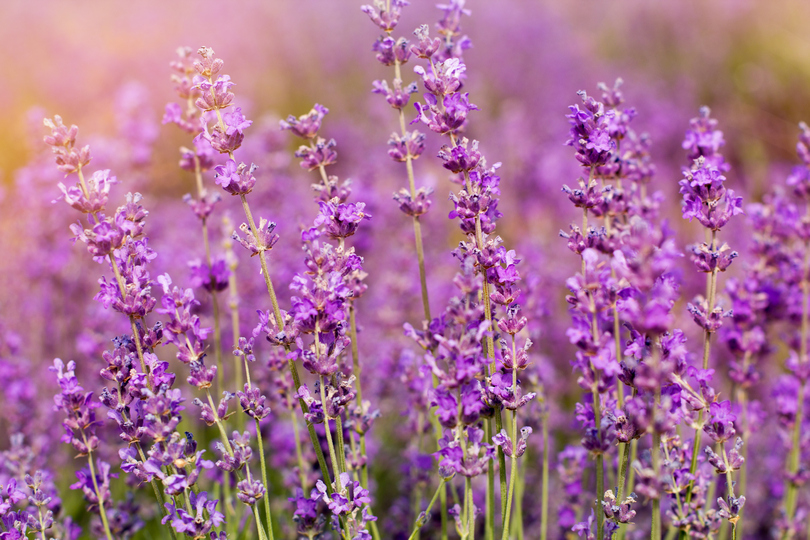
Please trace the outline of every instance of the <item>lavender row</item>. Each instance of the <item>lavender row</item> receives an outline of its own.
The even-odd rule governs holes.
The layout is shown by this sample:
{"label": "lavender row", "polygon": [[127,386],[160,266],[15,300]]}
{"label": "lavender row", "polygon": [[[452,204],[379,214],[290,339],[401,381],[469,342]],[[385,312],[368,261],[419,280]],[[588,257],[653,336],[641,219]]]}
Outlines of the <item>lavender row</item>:
{"label": "lavender row", "polygon": [[[133,191],[122,197],[115,186],[138,167],[91,169],[95,154],[59,116],[46,120],[48,145],[64,178],[53,192],[73,210],[72,239],[89,253],[69,291],[79,331],[76,361],[49,360],[57,390],[54,412],[40,406],[41,386],[14,332],[5,332],[0,366],[13,383],[3,397],[8,441],[2,454],[0,538],[79,538],[84,533],[97,538],[472,538],[778,537],[808,535],[808,330],[810,326],[810,129],[801,124],[798,167],[758,204],[744,205],[717,120],[703,107],[685,131],[678,202],[653,163],[652,138],[635,130],[636,109],[626,106],[620,79],[613,87],[599,84],[600,99],[582,93],[568,113],[569,137],[581,178],[559,182],[562,193],[531,192],[557,217],[566,199],[577,209],[557,238],[533,239],[514,225],[509,167],[487,162],[488,130],[477,125],[473,78],[463,58],[473,43],[461,30],[468,10],[462,0],[443,5],[435,34],[423,24],[409,38],[396,36],[407,1],[391,0],[361,7],[380,34],[371,48],[386,73],[370,87],[391,109],[390,168],[372,155],[338,161],[338,142],[351,134],[328,125],[325,105],[285,120],[254,121],[219,57],[208,47],[179,49],[171,80],[180,102],[167,105],[162,124],[175,124],[186,139],[178,163],[190,191],[182,205]],[[29,415],[57,417],[65,430],[59,441],[26,421]],[[394,203],[369,181],[364,160],[395,186]],[[287,170],[291,153],[312,177],[311,185]],[[58,488],[75,467],[70,504],[63,505]],[[43,257],[70,257],[43,240]],[[76,467],[55,451],[60,441],[70,447]],[[285,131],[301,140],[292,154]],[[682,222],[666,219],[680,205]],[[435,194],[450,190],[444,204]]]}

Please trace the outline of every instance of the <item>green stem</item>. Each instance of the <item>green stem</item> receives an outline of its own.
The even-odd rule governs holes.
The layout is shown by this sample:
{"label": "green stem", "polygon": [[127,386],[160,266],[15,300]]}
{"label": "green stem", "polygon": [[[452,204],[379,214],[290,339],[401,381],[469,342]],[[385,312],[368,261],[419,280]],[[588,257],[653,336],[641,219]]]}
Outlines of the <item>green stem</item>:
{"label": "green stem", "polygon": [[[507,499],[505,515],[503,522],[503,532],[502,539],[507,540],[509,535],[511,516],[511,509],[513,494],[517,477],[517,473],[518,465],[516,452],[518,447],[517,426],[517,410],[512,410],[512,426],[511,438],[513,453],[511,461],[510,481],[508,487]],[[517,382],[516,345],[514,333],[511,337],[512,358],[516,361],[512,371],[512,391],[513,395],[517,395]]]}
{"label": "green stem", "polygon": [[[444,490],[446,483],[446,479],[442,478],[439,485],[436,490],[425,512],[426,518],[424,521],[427,521],[427,517],[429,517],[430,512],[437,499]],[[423,520],[417,519],[415,524],[414,529],[410,536],[408,540],[415,540],[421,528],[424,524]]]}
{"label": "green stem", "polygon": [[[661,436],[657,429],[653,425],[652,437],[651,456],[653,469],[655,474],[655,478],[661,478],[660,474],[661,468],[660,464],[661,442]],[[652,521],[651,540],[660,540],[662,535],[662,519],[660,507],[660,495],[652,500]],[[653,371],[658,369],[659,357],[658,343],[657,339],[652,348],[651,362]],[[656,387],[654,399],[656,409],[660,409],[661,393],[660,387]]]}
{"label": "green stem", "polygon": [[[625,491],[631,492],[634,484],[635,468],[628,466],[637,459],[638,439],[633,439],[630,443],[630,451],[625,461],[625,473],[626,479]],[[622,524],[619,529],[617,536],[617,540],[623,540],[627,531],[627,524]]]}
{"label": "green stem", "polygon": [[[261,430],[259,420],[255,418],[255,424],[257,436],[262,475],[262,479],[265,486],[265,490],[264,503],[269,540],[273,540],[273,531],[272,518],[269,499],[270,493],[270,484],[268,478],[265,453],[264,450]],[[256,513],[256,518],[258,521],[258,511],[254,506],[254,510]]]}
{"label": "green stem", "polygon": [[[267,291],[270,298],[277,327],[280,330],[284,328],[283,321],[274,288],[270,277],[265,255],[265,251],[261,249],[259,253],[260,264]],[[304,417],[311,441],[317,457],[319,465],[326,481],[327,491],[330,496],[333,491],[332,482],[329,478],[328,467],[316,432],[311,422]],[[240,196],[245,215],[254,238],[258,238],[258,232],[248,203],[244,195]],[[294,360],[288,359],[288,367],[293,378],[293,383],[296,390],[301,386],[300,378]],[[310,410],[303,399],[299,398],[299,405],[305,414]],[[285,352],[290,353],[289,345],[285,345]]]}
{"label": "green stem", "polygon": [[543,454],[542,463],[541,514],[541,540],[547,540],[548,536],[549,508],[549,475],[550,455],[551,451],[550,446],[548,423],[548,414],[545,414],[542,421]]}
{"label": "green stem", "polygon": [[335,421],[336,425],[335,429],[336,437],[336,448],[340,465],[340,470],[342,473],[347,472],[348,468],[346,464],[345,453],[345,442],[343,433],[342,420],[340,416],[336,416]]}
{"label": "green stem", "polygon": [[[802,314],[800,336],[800,355],[799,362],[803,364],[808,361],[807,341],[808,337],[810,309],[808,304],[810,293],[810,276],[807,275],[810,268],[810,246],[806,243],[804,247],[805,251],[801,286],[802,290]],[[797,407],[792,436],[792,445],[788,460],[788,471],[792,477],[799,471],[801,452],[801,429],[804,417],[804,402],[806,390],[806,381],[802,381],[799,387],[797,398]],[[784,507],[788,523],[793,521],[798,504],[798,487],[795,482],[789,480],[784,500]],[[808,202],[806,214],[810,216],[810,202]]]}
{"label": "green stem", "polygon": [[523,501],[525,489],[525,475],[526,467],[518,468],[518,476],[515,491],[515,497],[514,501],[515,505],[515,521],[517,540],[524,540],[523,506]]}
{"label": "green stem", "polygon": [[[499,451],[497,455],[499,466],[500,494],[502,524],[506,517],[507,488],[505,455],[502,451],[500,447],[498,447]],[[500,408],[496,408],[495,415],[495,429],[496,433],[500,433],[503,428],[502,414]]]}
{"label": "green stem", "polygon": [[[494,462],[489,459],[487,470],[486,514],[485,519],[485,540],[494,540],[495,504],[494,499]],[[488,419],[484,421],[485,440],[492,441],[492,419]]]}
{"label": "green stem", "polygon": [[472,482],[470,477],[465,477],[465,498],[467,506],[467,538],[470,540],[474,540],[475,536],[475,507],[473,497]]}
{"label": "green stem", "polygon": [[[93,458],[92,452],[88,452],[88,461],[90,474],[94,489],[98,502],[99,512],[105,534],[108,540],[114,540],[110,531],[108,520],[106,513],[104,498],[99,488]],[[82,437],[87,448],[87,440],[82,429]]]}
{"label": "green stem", "polygon": [[[326,413],[326,401],[324,379],[322,375],[319,375],[321,399],[324,411],[324,417],[325,431],[332,467],[333,476],[335,480],[335,485],[338,492],[341,491],[340,472],[340,463],[338,460],[333,442],[329,420],[330,418]],[[316,338],[316,348],[317,346],[317,336]]]}

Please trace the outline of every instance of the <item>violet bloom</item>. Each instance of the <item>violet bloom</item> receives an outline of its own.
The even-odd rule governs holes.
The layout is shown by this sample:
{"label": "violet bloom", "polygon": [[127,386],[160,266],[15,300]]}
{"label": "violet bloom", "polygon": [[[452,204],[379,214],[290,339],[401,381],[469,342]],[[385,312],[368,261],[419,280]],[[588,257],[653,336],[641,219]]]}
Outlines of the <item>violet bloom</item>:
{"label": "violet bloom", "polygon": [[570,131],[570,137],[566,144],[575,148],[577,160],[585,167],[591,167],[605,165],[616,147],[614,140],[610,137],[609,123],[615,113],[611,110],[606,111],[602,103],[587,95],[584,91],[577,92],[582,100],[583,106],[581,110],[577,104],[569,107],[570,113],[567,117],[571,126]]}
{"label": "violet bloom", "polygon": [[711,110],[704,105],[699,112],[699,116],[690,120],[690,128],[686,133],[682,146],[687,152],[687,157],[691,160],[696,160],[702,156],[709,166],[722,171],[727,171],[729,167],[719,151],[725,143],[722,131],[716,129],[718,121],[710,117]]}
{"label": "violet bloom", "polygon": [[205,138],[204,133],[200,133],[193,140],[194,149],[190,149],[183,147],[180,148],[181,158],[179,164],[182,169],[192,172],[196,172],[198,168],[200,172],[204,172],[213,168],[215,164],[215,154],[210,142]]}
{"label": "violet bloom", "polygon": [[396,26],[401,15],[402,8],[410,4],[407,0],[391,0],[389,3],[384,0],[373,0],[372,5],[365,5],[361,6],[361,10],[369,16],[372,22],[378,26],[384,31],[390,33]]}
{"label": "violet bloom", "polygon": [[245,195],[251,192],[256,183],[256,179],[253,175],[258,166],[252,164],[249,169],[244,163],[237,164],[233,159],[229,159],[224,165],[219,165],[214,168],[217,174],[215,182],[232,195]]}
{"label": "violet bloom", "polygon": [[322,201],[318,203],[320,207],[320,213],[316,218],[313,224],[316,227],[322,227],[325,234],[331,238],[336,239],[346,238],[355,234],[360,223],[364,219],[371,219],[371,215],[363,210],[366,208],[364,203],[335,204],[334,202],[324,202]]}
{"label": "violet bloom", "polygon": [[192,287],[197,288],[202,288],[209,292],[220,292],[226,289],[229,283],[230,272],[226,260],[221,258],[214,261],[210,268],[208,265],[198,260],[189,263],[191,274],[190,282]]}
{"label": "violet bloom", "polygon": [[156,279],[163,287],[164,295],[161,301],[162,308],[157,311],[168,316],[169,321],[165,328],[166,344],[173,343],[178,349],[177,358],[185,364],[201,361],[204,355],[205,346],[204,342],[210,332],[210,328],[203,328],[198,315],[192,315],[191,310],[199,304],[191,289],[181,290],[177,287],[171,288],[172,282],[169,274],[163,274]]}
{"label": "violet bloom", "polygon": [[289,130],[298,136],[305,139],[311,139],[315,138],[325,115],[329,113],[328,108],[316,103],[312,110],[308,113],[297,118],[291,115],[285,120],[280,121],[280,127],[284,130]]}
{"label": "violet bloom", "polygon": [[240,501],[249,506],[253,506],[261,499],[265,496],[265,488],[261,481],[256,479],[252,480],[241,480],[237,485],[237,496]]}
{"label": "violet bloom", "polygon": [[470,111],[479,110],[477,106],[469,102],[468,94],[455,93],[445,96],[442,100],[441,108],[437,99],[433,94],[425,94],[426,105],[414,103],[418,116],[412,123],[419,121],[423,122],[433,131],[440,134],[457,132],[464,124]]}
{"label": "violet bloom", "polygon": [[97,449],[99,445],[99,439],[94,432],[99,424],[96,419],[94,410],[99,406],[98,402],[92,400],[93,392],[86,392],[79,384],[74,372],[76,365],[72,360],[66,366],[61,359],[56,358],[50,370],[56,373],[61,392],[54,397],[55,409],[65,411],[66,419],[62,422],[66,432],[62,437],[62,442],[70,443],[81,456],[88,455]]}
{"label": "violet bloom", "polygon": [[216,510],[219,500],[209,500],[206,491],[197,493],[191,491],[187,493],[193,514],[188,513],[183,507],[178,508],[172,503],[165,503],[166,508],[170,512],[161,520],[165,525],[168,521],[177,533],[184,533],[193,538],[203,538],[224,522],[224,515]]}
{"label": "violet bloom", "polygon": [[100,170],[94,172],[86,181],[87,193],[78,185],[68,188],[61,182],[57,185],[63,194],[63,198],[68,205],[77,210],[84,213],[95,213],[103,211],[108,200],[110,188],[114,184],[118,183],[116,177],[111,175],[109,170]]}
{"label": "violet bloom", "polygon": [[721,443],[735,436],[736,432],[733,426],[735,421],[737,420],[737,416],[731,411],[731,402],[727,400],[722,402],[714,402],[710,404],[708,421],[704,427],[704,431],[716,442]]}

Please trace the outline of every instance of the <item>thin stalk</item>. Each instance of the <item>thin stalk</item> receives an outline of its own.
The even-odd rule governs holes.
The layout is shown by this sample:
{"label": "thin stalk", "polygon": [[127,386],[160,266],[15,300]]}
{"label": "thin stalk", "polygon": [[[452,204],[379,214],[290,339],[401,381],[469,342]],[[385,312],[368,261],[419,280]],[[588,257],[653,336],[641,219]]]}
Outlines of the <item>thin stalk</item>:
{"label": "thin stalk", "polygon": [[[626,443],[621,443],[619,456],[620,464],[620,471],[618,489],[617,500],[621,503],[625,498],[624,492],[630,490],[626,481],[628,480],[628,470],[630,467],[631,448],[637,440],[633,440],[629,445]],[[619,529],[616,536],[619,540],[624,536],[627,525],[623,523],[619,525]]]}
{"label": "thin stalk", "polygon": [[[485,540],[494,540],[495,503],[494,500],[494,464],[492,460],[489,460],[487,470],[486,514],[485,519]],[[485,440],[492,441],[492,420],[488,419],[484,422]]]}
{"label": "thin stalk", "polygon": [[[507,493],[506,468],[505,455],[500,447],[498,447],[499,451],[497,455],[499,466],[500,495],[502,523],[506,515],[506,509]],[[500,433],[503,428],[503,423],[500,409],[496,409],[495,420],[495,429],[496,433]]]}
{"label": "thin stalk", "polygon": [[[229,456],[233,457],[234,453],[226,432],[223,420],[219,416],[209,388],[206,388],[206,394],[209,405],[211,407],[214,417],[215,424],[217,425],[222,443]],[[266,538],[266,533],[263,529],[263,525],[257,515],[256,525],[260,538],[263,534]],[[239,470],[235,470],[234,472],[240,481],[243,479],[242,475]],[[226,477],[224,485],[227,494],[228,493],[229,483],[228,479]],[[260,432],[256,437],[260,439]]]}
{"label": "thin stalk", "polygon": [[287,397],[287,404],[290,414],[291,422],[293,429],[295,441],[296,459],[297,459],[298,471],[302,491],[306,492],[307,487],[306,476],[306,469],[304,461],[300,438],[300,432],[296,415],[293,407],[293,403],[289,395]]}
{"label": "thin stalk", "polygon": [[627,485],[627,478],[630,461],[630,456],[631,452],[629,443],[622,443],[620,446],[620,452],[619,456],[620,462],[620,471],[617,497],[619,501],[623,501],[625,497],[625,490],[629,491],[629,487]]}
{"label": "thin stalk", "polygon": [[[625,461],[626,481],[625,491],[631,491],[634,484],[635,470],[634,468],[629,466],[629,464],[636,460],[637,456],[638,443],[638,439],[633,439],[630,444],[630,450],[629,455]],[[622,524],[619,529],[617,536],[617,540],[623,540],[627,531],[627,524]]]}
{"label": "thin stalk", "polygon": [[[421,501],[421,490],[415,489],[412,493],[412,511],[415,515],[419,516],[422,502]],[[420,528],[416,528],[412,534],[416,535],[412,538],[415,540],[421,540]]]}
{"label": "thin stalk", "polygon": [[[143,373],[148,375],[150,372],[145,363],[143,348],[141,341],[140,336],[134,316],[130,315],[129,320],[137,353],[141,368]],[[123,301],[126,297],[126,284],[121,274],[114,256],[111,252],[108,257]],[[81,166],[78,166],[77,172],[80,182],[80,186],[85,197],[89,199],[89,191],[86,184]],[[147,383],[150,390],[154,390],[152,384],[151,379],[147,378]],[[98,217],[96,212],[92,212],[91,216],[98,222]]]}
{"label": "thin stalk", "polygon": [[[660,502],[660,493],[652,502],[652,517],[651,540],[661,540],[662,528]],[[660,478],[660,465],[661,441],[660,434],[653,426],[652,435],[651,457],[655,478]],[[656,340],[652,347],[652,351],[651,362],[654,370],[658,368],[659,358],[658,344]],[[660,385],[656,387],[654,399],[656,408],[660,408],[661,394]]]}
{"label": "thin stalk", "polygon": [[475,507],[473,497],[472,482],[471,477],[465,477],[465,499],[467,502],[467,537],[470,540],[474,540],[475,536]]}
{"label": "thin stalk", "polygon": [[[261,523],[260,518],[259,511],[255,504],[252,507],[255,521],[259,524]],[[267,536],[264,533],[262,527],[258,527],[259,540],[267,540]],[[268,525],[270,532],[270,536],[269,540],[273,540],[272,531],[272,526]],[[264,498],[267,499],[266,495]]]}
{"label": "thin stalk", "polygon": [[[255,424],[257,436],[260,459],[262,478],[265,488],[264,505],[267,525],[270,537],[270,540],[273,538],[272,525],[272,519],[269,498],[270,490],[270,486],[268,478],[265,453],[264,449],[259,419],[255,419]],[[257,520],[258,518],[258,510],[254,509],[257,513]]]}
{"label": "thin stalk", "polygon": [[[236,270],[238,266],[238,260],[233,252],[233,241],[231,237],[226,234],[223,243],[227,263],[230,271],[229,280],[229,292],[228,305],[231,315],[232,343],[234,350],[238,347],[240,334],[239,305],[238,286],[237,281]],[[237,389],[241,389],[243,384],[239,362],[239,358],[234,355],[234,373],[235,385]],[[223,218],[223,227],[226,231],[233,228],[228,218]]]}
{"label": "thin stalk", "polygon": [[518,540],[524,540],[523,506],[523,502],[525,487],[525,475],[526,467],[518,469],[518,476],[515,491],[515,532]]}
{"label": "thin stalk", "polygon": [[624,467],[625,456],[630,453],[626,443],[620,442],[618,445],[618,457],[617,466],[618,470],[617,481],[617,498],[619,501],[623,500],[623,489],[624,491],[626,469]]}
{"label": "thin stalk", "polygon": [[[425,264],[423,241],[419,216],[413,216],[414,237],[420,278],[420,282],[422,301],[425,320],[429,323],[431,319]],[[416,200],[417,192],[415,185],[415,178],[413,166],[413,158],[409,151],[406,155],[406,169],[407,173],[409,190],[412,202]],[[403,110],[399,108],[398,115],[401,136],[404,137],[407,132],[406,128],[405,117]],[[395,77],[401,81],[401,69],[399,61],[395,61]]]}
{"label": "thin stalk", "polygon": [[[429,299],[426,274],[425,261],[421,223],[419,216],[412,216],[414,235],[420,281],[424,320],[428,323],[432,320]],[[441,540],[448,540],[447,486],[445,481],[439,484],[440,496],[441,522]],[[408,180],[408,184],[411,200],[415,200],[417,195],[413,165],[414,158],[408,151],[405,162]],[[398,115],[401,137],[407,133],[404,111],[399,108]],[[401,81],[401,66],[398,60],[394,63],[395,71],[395,77]],[[441,429],[436,429],[436,435],[437,445],[442,436]],[[437,382],[435,376],[433,382],[435,388]]]}
{"label": "thin stalk", "polygon": [[330,417],[326,413],[326,400],[324,384],[324,379],[322,375],[319,375],[321,399],[324,410],[324,418],[325,430],[332,467],[333,475],[335,479],[335,485],[338,492],[342,490],[339,471],[340,467],[340,463],[338,460],[333,442],[329,421]]}
{"label": "thin stalk", "polygon": [[[699,428],[696,430],[693,442],[692,457],[690,465],[690,474],[694,475],[697,468],[697,461],[700,445],[702,430],[704,410],[698,412],[698,424]],[[707,302],[707,317],[714,309],[715,299],[717,284],[717,268],[707,275],[707,292],[706,296]],[[709,363],[711,336],[712,332],[707,329],[704,330],[703,353],[703,370],[708,369]],[[706,234],[710,250],[714,250],[717,243],[717,231],[712,230],[710,236],[708,232]],[[691,502],[694,480],[692,480],[688,486],[686,499],[687,503]]]}
{"label": "thin stalk", "polygon": [[[800,336],[800,355],[799,362],[803,364],[808,361],[807,339],[810,328],[810,309],[808,305],[810,293],[810,277],[808,273],[810,266],[810,246],[805,242],[804,251],[804,258],[802,280],[801,284],[803,297],[802,302],[802,314]],[[804,403],[806,388],[806,381],[801,381],[797,396],[797,407],[792,436],[792,445],[788,460],[788,471],[791,475],[795,475],[799,469],[801,453],[801,427],[804,417]],[[788,522],[792,522],[797,508],[798,498],[798,487],[794,482],[789,481],[784,500],[785,511]],[[810,201],[805,212],[810,216]]]}
{"label": "thin stalk", "polygon": [[348,468],[346,464],[345,453],[345,442],[343,432],[342,420],[340,416],[336,416],[335,421],[336,425],[335,429],[336,435],[336,451],[337,449],[341,473],[347,472]]}
{"label": "thin stalk", "polygon": [[549,508],[549,474],[550,456],[548,420],[548,414],[542,420],[543,455],[542,464],[541,513],[541,540],[547,540],[548,536]]}
{"label": "thin stalk", "polygon": [[[660,502],[660,497],[656,497],[652,502],[652,517],[651,540],[660,540],[662,532]],[[660,434],[654,430],[652,434],[652,446],[651,450],[653,466],[655,473],[655,477],[658,478],[660,469]]]}
{"label": "thin stalk", "polygon": [[[264,250],[259,250],[259,256],[262,273],[268,293],[270,297],[276,324],[280,330],[284,327],[278,302],[269,272]],[[326,479],[327,491],[330,496],[333,491],[332,483],[328,476],[328,469],[322,449],[316,432],[311,422],[304,417],[312,444],[317,456],[320,468]],[[259,238],[257,228],[245,196],[240,194],[241,201],[251,232],[255,238]],[[300,378],[294,360],[289,358],[288,365],[296,390],[301,386]],[[299,398],[299,405],[304,413],[309,411],[308,407],[303,398]],[[285,352],[290,353],[289,345],[285,345]]]}
{"label": "thin stalk", "polygon": [[[210,290],[212,300],[213,318],[214,355],[217,368],[217,387],[220,392],[224,391],[224,367],[222,363],[222,347],[221,330],[219,312],[219,304],[216,290]],[[210,271],[212,262],[208,226],[206,218],[201,218],[201,225],[205,251],[205,258],[206,264]],[[203,186],[202,173],[199,160],[195,151],[194,155],[195,177],[198,197],[202,199],[205,194],[205,189]]]}
{"label": "thin stalk", "polygon": [[[505,527],[508,518],[506,505],[508,496],[506,475],[505,458],[502,447],[498,446],[497,453],[500,470],[499,474],[501,497],[502,522]],[[483,283],[483,299],[485,319],[492,329],[492,311],[489,287],[486,271],[482,271]],[[486,336],[487,356],[490,362],[490,370],[494,373],[496,369],[493,337],[491,334]],[[479,250],[483,250],[483,234],[479,215],[475,217],[475,237],[476,245]],[[495,414],[496,422],[496,431],[500,433],[502,426],[502,414],[500,408],[496,408]],[[471,193],[471,185],[468,171],[464,171],[465,189]],[[449,136],[453,147],[458,146],[454,135],[450,132]]]}
{"label": "thin stalk", "polygon": [[[734,498],[733,472],[729,465],[727,453],[724,445],[721,441],[720,447],[726,470],[726,474],[727,494],[729,498]],[[737,540],[737,527],[740,520],[739,515],[735,520],[730,520],[732,528],[732,540]]]}
{"label": "thin stalk", "polygon": [[[444,492],[444,488],[447,481],[446,479],[442,478],[439,485],[436,490],[431,500],[426,509],[425,514],[426,518],[429,516],[431,509],[442,492]],[[415,539],[419,533],[419,531],[424,524],[423,520],[417,519],[415,524],[414,529],[410,536],[408,540],[415,540]]]}
{"label": "thin stalk", "polygon": [[[350,302],[349,307],[351,349],[354,373],[357,378],[357,389],[356,402],[358,406],[362,408],[362,392],[361,377],[362,369],[359,358],[356,318],[356,312],[354,302]],[[360,472],[360,479],[361,485],[364,489],[368,489],[369,483],[369,474],[366,460],[363,460]],[[366,440],[365,433],[359,434],[361,455],[366,457]]]}
{"label": "thin stalk", "polygon": [[38,512],[38,516],[39,524],[41,531],[41,540],[48,540],[46,539],[45,530],[46,528],[44,522],[44,517],[42,513],[42,506],[37,506]]}
{"label": "thin stalk", "polygon": [[299,471],[299,479],[301,484],[302,490],[306,491],[307,486],[306,477],[304,466],[303,452],[301,446],[298,422],[294,409],[290,408],[291,420],[293,428],[295,440],[296,455]]}
{"label": "thin stalk", "polygon": [[[104,504],[104,498],[98,486],[98,484],[92,452],[88,452],[88,461],[91,478],[96,496],[98,500],[99,512],[107,540],[114,540],[111,534]],[[87,446],[87,440],[83,430],[81,431],[86,448]]]}
{"label": "thin stalk", "polygon": [[[741,413],[742,431],[747,441],[750,427],[748,416],[747,390],[743,385],[737,389],[737,397],[736,401],[740,404],[742,415]],[[742,451],[743,462],[739,473],[740,493],[745,494],[747,487],[747,469],[749,465],[748,444],[744,444]],[[743,524],[744,506],[739,513],[739,520],[737,524],[737,533],[739,537],[743,538]],[[748,367],[750,357],[750,353],[746,353],[743,359],[743,363],[744,369]]]}
{"label": "thin stalk", "polygon": [[[596,456],[596,486],[597,496],[594,510],[597,518],[597,538],[603,538],[604,522],[604,513],[602,509],[602,503],[604,496],[604,457],[600,451]],[[595,429],[597,434],[597,438],[601,438],[601,397],[596,386],[592,390],[592,405],[594,413]],[[599,337],[599,332],[596,308],[594,299],[591,296],[591,310],[593,316],[591,326],[594,341],[598,343]],[[583,235],[587,234],[588,226],[588,208],[583,206],[582,231]],[[582,275],[587,281],[587,272],[585,260],[583,256],[581,264]],[[588,185],[593,181],[595,167],[591,166],[589,174]],[[596,372],[596,369],[591,362],[592,369]]]}
{"label": "thin stalk", "polygon": [[[518,446],[517,429],[517,410],[512,410],[512,428],[511,433],[512,449],[510,479],[508,487],[507,499],[505,515],[503,522],[503,531],[502,540],[508,540],[509,534],[511,515],[511,508],[513,495],[517,478],[517,474],[518,464],[516,451]],[[515,361],[512,371],[512,392],[515,396],[517,392],[517,365]],[[511,335],[512,354],[512,358],[516,360],[516,349],[515,336]]]}

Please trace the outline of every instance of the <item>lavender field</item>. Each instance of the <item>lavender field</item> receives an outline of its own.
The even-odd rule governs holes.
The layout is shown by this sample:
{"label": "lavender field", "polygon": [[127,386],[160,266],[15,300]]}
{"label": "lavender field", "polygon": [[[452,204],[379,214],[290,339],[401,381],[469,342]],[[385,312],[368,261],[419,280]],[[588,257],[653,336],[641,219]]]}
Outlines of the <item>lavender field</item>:
{"label": "lavender field", "polygon": [[8,0],[0,9],[0,46],[6,52],[5,129],[0,132],[0,520],[0,540],[136,539],[259,540],[563,539],[810,538],[810,126],[810,6],[801,1],[697,0],[664,3],[531,0],[365,0],[272,0],[114,3]]}

